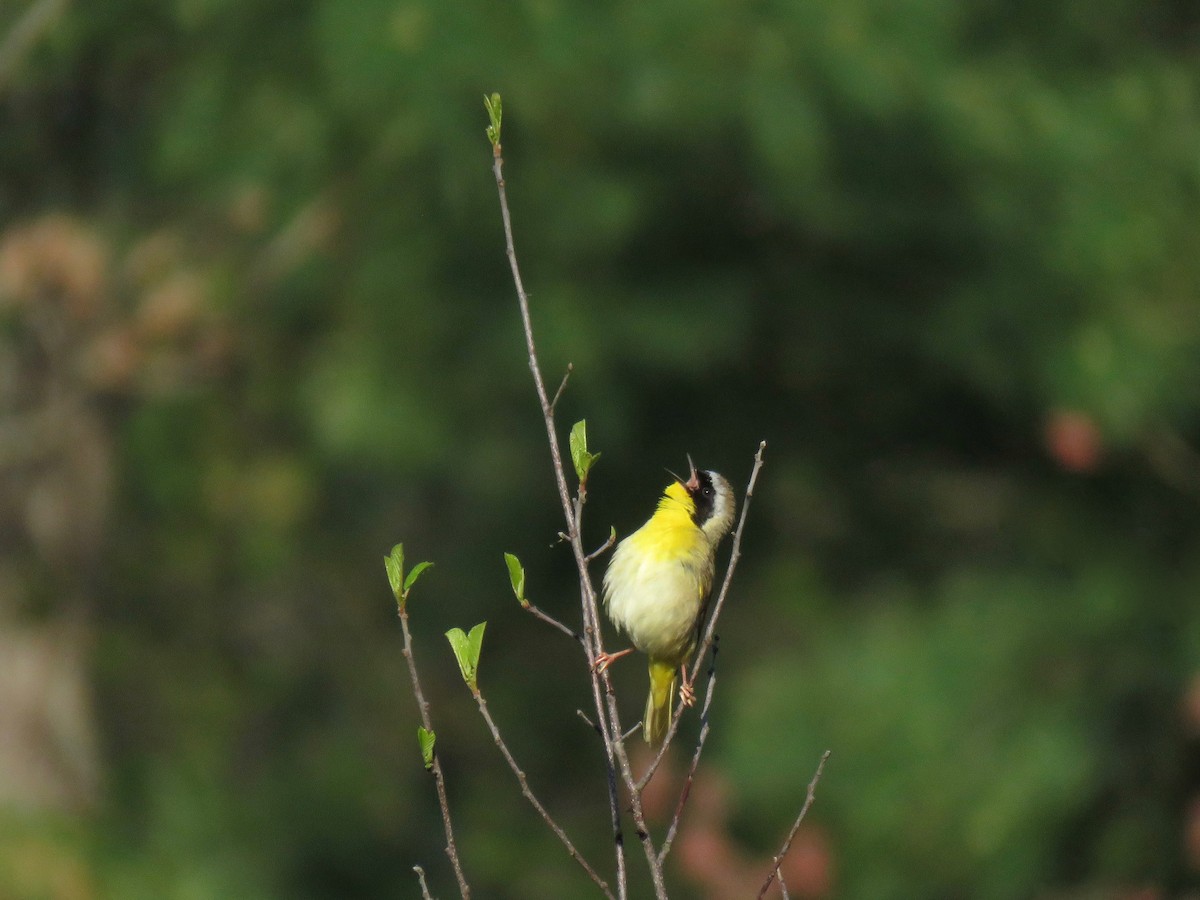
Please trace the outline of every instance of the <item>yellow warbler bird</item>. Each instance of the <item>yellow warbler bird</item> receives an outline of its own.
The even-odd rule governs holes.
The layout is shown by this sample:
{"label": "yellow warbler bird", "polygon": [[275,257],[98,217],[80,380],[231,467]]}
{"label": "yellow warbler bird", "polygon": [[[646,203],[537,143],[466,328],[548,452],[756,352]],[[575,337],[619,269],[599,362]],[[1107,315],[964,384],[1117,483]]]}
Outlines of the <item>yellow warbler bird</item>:
{"label": "yellow warbler bird", "polygon": [[[686,482],[678,478],[666,488],[654,514],[643,526],[620,542],[613,555],[603,581],[604,604],[610,620],[648,657],[650,686],[643,723],[643,735],[649,744],[658,745],[666,735],[671,718],[676,677],[695,648],[702,616],[713,583],[716,547],[732,527],[735,499],[729,481],[714,471],[697,471],[689,458],[690,477]],[[694,701],[692,687],[684,673],[680,691],[681,701],[688,706]],[[601,671],[617,658],[631,653],[633,648],[602,656],[595,663]]]}

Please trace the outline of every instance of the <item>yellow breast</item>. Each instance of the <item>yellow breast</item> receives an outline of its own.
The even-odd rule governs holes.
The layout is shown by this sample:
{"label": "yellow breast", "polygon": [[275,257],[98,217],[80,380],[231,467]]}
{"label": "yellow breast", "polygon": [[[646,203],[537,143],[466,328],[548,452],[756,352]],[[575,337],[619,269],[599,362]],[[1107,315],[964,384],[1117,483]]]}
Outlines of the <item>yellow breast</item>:
{"label": "yellow breast", "polygon": [[715,550],[691,518],[694,507],[681,485],[673,484],[667,490],[652,519],[618,545],[604,578],[605,605],[612,622],[627,634],[637,648],[655,659],[677,664],[685,658],[693,643],[697,618],[712,583]]}

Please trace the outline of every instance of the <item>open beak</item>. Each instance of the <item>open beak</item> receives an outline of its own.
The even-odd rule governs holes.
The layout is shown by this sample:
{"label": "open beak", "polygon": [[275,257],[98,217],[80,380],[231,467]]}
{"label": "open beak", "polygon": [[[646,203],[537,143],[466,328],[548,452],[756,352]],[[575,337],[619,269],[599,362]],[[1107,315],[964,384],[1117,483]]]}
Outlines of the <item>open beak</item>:
{"label": "open beak", "polygon": [[665,469],[674,479],[690,493],[693,492],[699,488],[698,472],[689,454],[688,453],[687,458],[689,465],[689,477],[686,481],[670,469]]}
{"label": "open beak", "polygon": [[689,480],[683,484],[685,488],[691,493],[699,489],[699,482],[697,470],[689,454],[687,454],[687,458],[689,465]]}

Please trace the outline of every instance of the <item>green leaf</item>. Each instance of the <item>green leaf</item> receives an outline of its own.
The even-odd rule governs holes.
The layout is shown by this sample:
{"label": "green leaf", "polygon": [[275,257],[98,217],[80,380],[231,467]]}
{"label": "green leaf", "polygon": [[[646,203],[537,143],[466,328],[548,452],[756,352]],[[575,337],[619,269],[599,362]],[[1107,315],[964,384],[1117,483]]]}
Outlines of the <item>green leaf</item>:
{"label": "green leaf", "polygon": [[467,685],[474,693],[477,689],[477,670],[481,649],[484,630],[486,621],[475,626],[467,636],[460,628],[454,628],[445,633],[452,648],[464,679]]}
{"label": "green leaf", "polygon": [[391,588],[401,612],[405,608],[409,592],[422,573],[433,564],[429,562],[419,562],[405,578],[404,571],[404,552],[402,544],[396,544],[389,555],[384,558],[385,567]]}
{"label": "green leaf", "polygon": [[469,663],[468,645],[466,633],[460,628],[455,627],[447,631],[445,635],[451,646],[464,679],[470,687],[474,675],[473,668]]}
{"label": "green leaf", "polygon": [[432,769],[436,736],[434,732],[426,729],[422,726],[418,726],[417,731],[418,741],[420,746],[424,767],[428,770]]}
{"label": "green leaf", "polygon": [[385,567],[392,591],[399,606],[403,608],[405,590],[403,576],[404,553],[402,542],[393,547],[389,555],[384,557]]}
{"label": "green leaf", "polygon": [[502,107],[501,94],[494,92],[490,95],[484,95],[484,102],[489,116],[490,124],[486,131],[490,142],[495,147],[500,144],[502,117]]}
{"label": "green leaf", "polygon": [[468,636],[468,640],[472,654],[472,664],[477,669],[481,653],[483,637],[486,626],[486,620],[476,625],[471,631]]}
{"label": "green leaf", "polygon": [[573,425],[569,435],[569,449],[577,476],[582,482],[586,472],[586,459],[588,455],[587,446],[586,420],[580,420]]}
{"label": "green leaf", "polygon": [[576,473],[580,483],[585,484],[591,467],[600,458],[600,453],[592,453],[588,452],[586,420],[580,420],[572,427],[569,437],[569,448]]}
{"label": "green leaf", "polygon": [[511,585],[518,602],[524,607],[528,607],[528,602],[524,596],[525,574],[519,559],[513,554],[505,552],[504,557],[508,569]]}
{"label": "green leaf", "polygon": [[420,562],[411,571],[403,583],[403,590],[405,597],[417,580],[425,570],[434,564],[431,562]]}

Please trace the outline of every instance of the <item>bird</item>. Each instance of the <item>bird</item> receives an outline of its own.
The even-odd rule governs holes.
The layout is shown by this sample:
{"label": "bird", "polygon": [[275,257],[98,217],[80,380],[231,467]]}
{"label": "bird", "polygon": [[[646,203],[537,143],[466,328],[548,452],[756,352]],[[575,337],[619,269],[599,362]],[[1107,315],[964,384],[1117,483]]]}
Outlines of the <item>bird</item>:
{"label": "bird", "polygon": [[634,646],[613,654],[601,653],[593,663],[598,671],[637,649],[648,656],[649,690],[642,726],[643,737],[652,747],[661,744],[670,724],[677,673],[681,676],[680,699],[685,706],[695,702],[692,686],[683,668],[696,645],[713,582],[716,550],[733,523],[735,499],[730,483],[716,471],[698,470],[688,455],[689,476],[686,481],[668,470],[675,480],[666,487],[650,520],[617,544],[603,579],[603,603],[610,621],[629,638]]}

